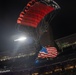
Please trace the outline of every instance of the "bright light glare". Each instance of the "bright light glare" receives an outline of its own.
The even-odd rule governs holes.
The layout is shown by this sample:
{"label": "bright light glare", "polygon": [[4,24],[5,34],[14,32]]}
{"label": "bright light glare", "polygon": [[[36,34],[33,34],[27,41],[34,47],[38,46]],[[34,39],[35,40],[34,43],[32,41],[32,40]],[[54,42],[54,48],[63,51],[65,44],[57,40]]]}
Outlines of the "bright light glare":
{"label": "bright light glare", "polygon": [[24,37],[21,37],[15,40],[13,41],[24,41],[28,38]]}

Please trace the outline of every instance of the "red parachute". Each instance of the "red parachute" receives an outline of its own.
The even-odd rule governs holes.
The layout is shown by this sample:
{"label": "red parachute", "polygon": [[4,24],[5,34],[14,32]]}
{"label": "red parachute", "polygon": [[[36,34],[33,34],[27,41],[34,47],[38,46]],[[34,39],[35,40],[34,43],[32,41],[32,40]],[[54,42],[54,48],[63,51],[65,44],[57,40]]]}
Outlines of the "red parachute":
{"label": "red parachute", "polygon": [[55,9],[56,11],[56,9],[55,5],[57,6],[58,5],[54,4],[54,2],[53,2],[49,5],[46,1],[46,3],[42,1],[32,0],[25,6],[25,7],[23,11],[21,12],[17,21],[18,24],[26,26],[30,26],[36,28],[37,28],[37,27],[42,19],[48,14],[54,11]]}

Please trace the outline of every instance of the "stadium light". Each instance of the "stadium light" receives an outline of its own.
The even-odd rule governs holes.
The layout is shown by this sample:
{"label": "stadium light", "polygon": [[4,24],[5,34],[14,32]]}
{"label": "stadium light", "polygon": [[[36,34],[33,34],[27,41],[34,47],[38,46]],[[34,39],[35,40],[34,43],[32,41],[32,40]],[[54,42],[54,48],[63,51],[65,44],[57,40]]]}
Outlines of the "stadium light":
{"label": "stadium light", "polygon": [[20,41],[21,42],[26,40],[27,38],[23,36],[24,37],[21,37],[17,39],[13,40],[16,41]]}

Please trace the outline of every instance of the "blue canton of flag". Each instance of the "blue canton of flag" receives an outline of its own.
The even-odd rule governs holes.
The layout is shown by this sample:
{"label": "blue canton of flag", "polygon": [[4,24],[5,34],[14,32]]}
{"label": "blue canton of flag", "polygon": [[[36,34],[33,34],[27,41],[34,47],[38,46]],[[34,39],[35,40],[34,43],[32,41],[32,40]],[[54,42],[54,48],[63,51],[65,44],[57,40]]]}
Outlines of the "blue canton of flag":
{"label": "blue canton of flag", "polygon": [[45,58],[46,57],[48,53],[46,48],[45,47],[41,47],[43,48],[39,51],[38,58]]}

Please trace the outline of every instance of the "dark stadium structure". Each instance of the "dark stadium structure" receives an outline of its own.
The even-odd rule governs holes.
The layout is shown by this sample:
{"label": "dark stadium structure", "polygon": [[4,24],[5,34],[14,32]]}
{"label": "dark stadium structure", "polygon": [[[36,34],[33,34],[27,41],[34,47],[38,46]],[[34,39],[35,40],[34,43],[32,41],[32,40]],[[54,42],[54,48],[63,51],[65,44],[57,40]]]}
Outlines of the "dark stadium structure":
{"label": "dark stadium structure", "polygon": [[[5,75],[5,74],[12,75],[17,75],[15,74],[20,75],[66,75],[64,74],[69,75],[67,74],[72,75],[70,74],[75,75],[76,73],[76,56],[74,53],[66,56],[65,56],[57,58],[53,60],[47,60],[47,62],[45,64],[41,62],[40,65],[41,66],[34,66],[30,68],[28,68],[26,69],[24,65],[25,65],[24,61],[22,60],[26,60],[24,58],[22,59],[20,58],[18,62],[18,58],[15,63],[13,61],[13,65],[14,66],[10,67],[10,69],[6,67],[8,66],[4,66],[4,69],[0,69],[0,74]],[[19,66],[20,67],[17,67],[17,63]],[[10,63],[10,61],[8,65],[12,64]],[[20,62],[21,59],[22,62]]]}
{"label": "dark stadium structure", "polygon": [[74,53],[76,50],[76,33],[71,35],[58,39],[55,40],[55,41],[59,49],[60,50],[62,50],[59,52],[64,52],[64,54]]}

